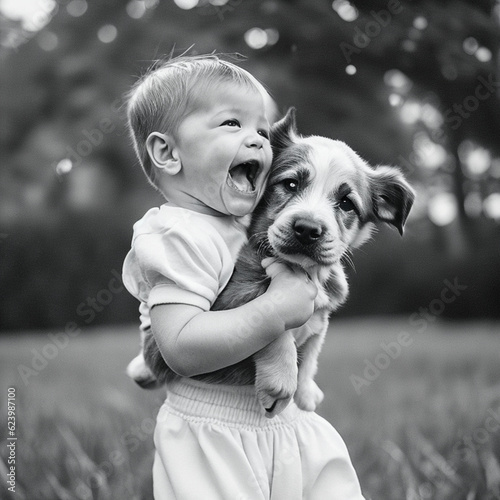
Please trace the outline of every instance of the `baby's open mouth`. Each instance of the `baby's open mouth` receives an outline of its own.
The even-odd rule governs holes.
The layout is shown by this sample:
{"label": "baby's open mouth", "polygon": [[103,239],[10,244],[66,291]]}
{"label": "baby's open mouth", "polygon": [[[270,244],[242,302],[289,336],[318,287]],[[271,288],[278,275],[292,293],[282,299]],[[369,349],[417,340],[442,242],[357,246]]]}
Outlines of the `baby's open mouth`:
{"label": "baby's open mouth", "polygon": [[255,182],[260,169],[259,163],[254,160],[241,163],[230,168],[228,178],[228,183],[237,190],[243,193],[252,193],[256,190]]}

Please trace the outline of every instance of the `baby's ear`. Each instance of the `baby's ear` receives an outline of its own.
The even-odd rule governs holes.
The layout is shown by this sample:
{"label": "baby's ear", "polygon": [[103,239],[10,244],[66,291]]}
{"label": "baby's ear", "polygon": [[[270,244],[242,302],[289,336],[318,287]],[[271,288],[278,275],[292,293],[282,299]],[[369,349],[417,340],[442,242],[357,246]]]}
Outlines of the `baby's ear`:
{"label": "baby's ear", "polygon": [[403,175],[397,168],[385,166],[380,166],[370,172],[372,192],[373,210],[377,219],[392,225],[396,227],[401,235],[403,234],[403,228],[415,198],[415,192],[405,179]]}
{"label": "baby's ear", "polygon": [[292,144],[297,136],[296,117],[296,111],[294,107],[291,107],[282,119],[272,125],[270,133],[270,140],[274,155]]}
{"label": "baby's ear", "polygon": [[146,141],[146,148],[152,164],[158,169],[170,175],[175,175],[180,172],[182,165],[174,146],[176,146],[171,136],[157,132],[152,132],[148,137]]}

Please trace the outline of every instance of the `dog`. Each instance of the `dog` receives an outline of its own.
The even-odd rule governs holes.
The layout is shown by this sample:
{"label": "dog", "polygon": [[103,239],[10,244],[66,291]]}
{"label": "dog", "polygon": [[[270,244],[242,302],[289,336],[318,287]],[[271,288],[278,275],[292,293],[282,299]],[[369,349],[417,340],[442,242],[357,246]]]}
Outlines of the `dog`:
{"label": "dog", "polygon": [[[385,222],[397,228],[401,235],[414,200],[414,191],[397,168],[385,166],[373,168],[343,142],[318,136],[302,136],[297,132],[295,111],[292,107],[285,117],[271,127],[271,143],[273,150],[273,163],[264,195],[252,215],[248,230],[248,243],[241,249],[231,280],[213,305],[212,310],[232,309],[252,300],[267,290],[270,280],[261,264],[263,258],[270,257],[287,265],[301,267],[318,288],[313,315],[303,326],[286,332],[269,345],[242,362],[195,378],[210,383],[240,385],[255,384],[257,395],[269,419],[279,414],[293,398],[300,409],[313,412],[324,396],[314,380],[317,370],[317,360],[325,337],[330,314],[338,309],[348,298],[348,286],[344,265],[350,258],[350,253],[369,239],[378,223]],[[143,352],[147,367],[140,356],[129,365],[129,374],[144,386],[168,383],[174,374],[164,362],[150,330],[143,337]]]}

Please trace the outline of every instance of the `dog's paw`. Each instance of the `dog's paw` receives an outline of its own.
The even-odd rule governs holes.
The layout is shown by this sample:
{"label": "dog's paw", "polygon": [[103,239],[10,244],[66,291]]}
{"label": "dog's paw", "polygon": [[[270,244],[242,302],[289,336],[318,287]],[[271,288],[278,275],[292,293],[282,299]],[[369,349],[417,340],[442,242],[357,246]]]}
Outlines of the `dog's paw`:
{"label": "dog's paw", "polygon": [[147,365],[142,354],[142,352],[132,360],[128,365],[126,371],[128,376],[134,380],[139,386],[145,389],[153,389],[158,388],[159,384],[156,378]]}
{"label": "dog's paw", "polygon": [[313,379],[309,380],[300,382],[294,397],[295,402],[300,409],[307,411],[315,411],[316,407],[323,401],[324,397],[324,393],[318,386]]}
{"label": "dog's paw", "polygon": [[288,405],[291,401],[297,388],[297,377],[296,373],[276,373],[272,374],[257,374],[256,379],[256,390],[257,396],[262,405],[265,410],[265,414],[267,418],[272,418],[282,412]]}

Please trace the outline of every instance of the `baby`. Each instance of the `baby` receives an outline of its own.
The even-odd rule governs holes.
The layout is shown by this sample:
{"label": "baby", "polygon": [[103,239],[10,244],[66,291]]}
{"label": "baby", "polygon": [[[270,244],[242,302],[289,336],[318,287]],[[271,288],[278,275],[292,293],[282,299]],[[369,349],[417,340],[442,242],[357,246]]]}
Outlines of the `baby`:
{"label": "baby", "polygon": [[[230,365],[247,357],[266,345],[287,329],[303,324],[311,314],[315,291],[303,273],[294,272],[284,267],[269,269],[277,275],[264,297],[235,310],[220,312],[209,312],[211,306],[232,275],[235,259],[247,236],[241,217],[252,212],[262,195],[272,159],[266,104],[271,100],[262,85],[246,71],[214,56],[176,58],[146,75],[133,90],[128,106],[129,123],[138,157],[149,180],[165,197],[167,202],[159,208],[152,209],[134,225],[132,248],[125,260],[123,274],[125,286],[141,303],[141,329],[152,327],[156,341],[168,365],[179,375],[188,377]],[[286,300],[280,300],[262,326],[256,329],[252,338],[237,338],[233,326],[266,310],[276,288],[287,295]]]}
{"label": "baby", "polygon": [[[269,95],[260,83],[242,68],[212,55],[178,58],[168,61],[146,74],[131,91],[128,109],[129,125],[138,157],[148,179],[165,196],[166,204],[148,211],[135,225],[131,249],[124,262],[123,277],[125,286],[140,301],[141,329],[151,329],[162,356],[176,375],[168,385],[166,402],[159,411],[155,433],[156,451],[153,472],[155,498],[184,500],[254,498],[299,499],[315,480],[324,482],[317,458],[307,460],[307,447],[311,448],[311,432],[308,426],[299,440],[296,427],[301,411],[293,404],[271,422],[263,415],[253,387],[224,386],[196,381],[192,377],[232,365],[254,354],[288,330],[303,325],[312,315],[317,290],[303,271],[268,261],[266,270],[271,279],[269,287],[263,295],[235,309],[210,312],[212,305],[231,277],[238,252],[247,237],[241,218],[252,212],[262,195],[272,159],[269,137]],[[336,464],[335,481],[343,500],[362,498],[356,476],[341,438],[331,432],[326,443],[319,432],[315,437],[319,449],[327,444]],[[238,335],[236,325],[252,324],[251,335]],[[281,440],[281,446],[274,450],[276,439]],[[287,470],[276,474],[277,466]]]}

